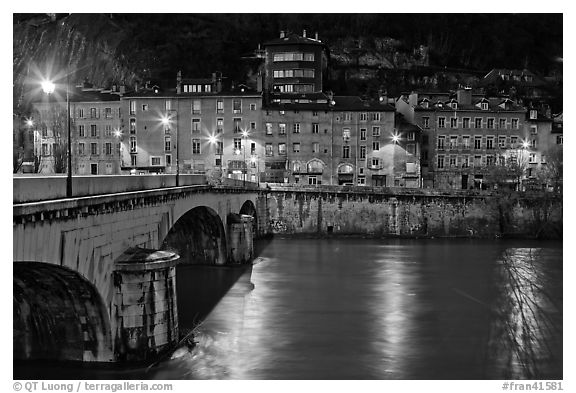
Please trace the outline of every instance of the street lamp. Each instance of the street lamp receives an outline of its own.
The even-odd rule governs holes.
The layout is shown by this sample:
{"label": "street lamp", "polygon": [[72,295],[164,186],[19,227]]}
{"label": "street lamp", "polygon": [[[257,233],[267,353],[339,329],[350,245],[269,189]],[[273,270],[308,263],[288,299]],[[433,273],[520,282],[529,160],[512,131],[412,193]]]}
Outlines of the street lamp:
{"label": "street lamp", "polygon": [[259,163],[258,158],[256,155],[252,155],[250,159],[250,161],[252,165],[254,164],[258,165],[256,166],[257,170],[256,177],[258,185],[258,187],[260,186],[259,175]]}
{"label": "street lamp", "polygon": [[[179,176],[180,172],[179,159],[179,130],[177,122],[176,125],[176,177],[175,182],[177,188],[179,185]],[[170,118],[167,114],[161,118],[161,122],[165,127],[165,131],[167,126],[169,130],[169,128],[171,120]]]}
{"label": "street lamp", "polygon": [[[68,198],[72,197],[72,164],[71,139],[70,116],[69,84],[69,75],[67,72],[66,89],[66,104],[67,134],[67,170],[66,191],[66,195]],[[41,83],[42,90],[49,96],[55,91],[55,84],[48,80],[46,80]]]}
{"label": "street lamp", "polygon": [[119,160],[118,165],[119,163],[119,169],[118,173],[121,173],[122,161],[123,163],[122,156],[122,142],[121,144],[122,138],[122,132],[120,129],[116,128],[113,132],[114,136],[118,139],[118,144]]}
{"label": "street lamp", "polygon": [[218,154],[220,159],[220,163],[219,167],[220,173],[220,178],[222,178],[223,174],[222,154],[223,154],[222,150],[218,144],[219,140],[215,135],[210,135],[208,139],[210,144],[215,148],[215,154]]}
{"label": "street lamp", "polygon": [[243,145],[244,157],[244,163],[245,167],[243,173],[243,186],[245,189],[246,178],[247,172],[246,153],[246,149],[247,137],[249,136],[249,132],[247,130],[243,130],[242,133],[242,134],[244,141]]}

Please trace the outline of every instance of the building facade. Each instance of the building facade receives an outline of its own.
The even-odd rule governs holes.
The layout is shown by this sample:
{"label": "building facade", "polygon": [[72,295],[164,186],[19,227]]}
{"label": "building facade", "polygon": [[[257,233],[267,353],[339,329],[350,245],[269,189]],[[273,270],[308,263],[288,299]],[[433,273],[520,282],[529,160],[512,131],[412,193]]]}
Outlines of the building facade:
{"label": "building facade", "polygon": [[222,91],[218,81],[214,79],[197,80],[184,80],[179,76],[176,90],[163,92],[158,89],[145,89],[124,95],[122,99],[122,107],[127,115],[122,140],[123,147],[122,164],[123,170],[133,173],[194,173],[257,181],[259,169],[264,167],[262,147],[257,143],[256,136],[261,125],[261,94],[247,91]]}
{"label": "building facade", "polygon": [[[70,106],[70,128],[72,159],[72,173],[79,175],[95,175],[120,174],[120,142],[119,137],[122,126],[123,118],[121,110],[119,93],[90,88],[76,88],[71,91],[69,96]],[[44,97],[39,101],[33,103],[33,113],[31,118],[34,135],[34,153],[39,161],[38,171],[43,174],[60,173],[66,172],[66,161],[68,138],[67,130],[66,101],[52,95]]]}
{"label": "building facade", "polygon": [[290,33],[281,32],[279,38],[264,43],[265,58],[263,91],[270,93],[289,93],[299,94],[320,93],[324,91],[324,82],[327,76],[328,62],[329,56],[327,46],[319,40],[317,34],[315,38],[307,37],[305,29],[302,36]]}
{"label": "building facade", "polygon": [[264,130],[262,138],[266,156],[265,170],[263,181],[315,185],[354,185],[419,187],[419,163],[418,133],[414,129],[401,131],[395,128],[395,115],[394,108],[388,104],[363,101],[359,97],[337,96],[318,97],[315,102],[300,103],[295,101],[272,104],[264,108],[263,114]]}
{"label": "building facade", "polygon": [[493,180],[494,167],[508,165],[512,162],[524,165],[531,159],[538,146],[537,142],[531,144],[530,132],[531,128],[526,120],[526,109],[506,97],[487,97],[475,94],[469,89],[460,89],[455,94],[445,93],[422,93],[418,92],[402,95],[396,102],[397,111],[403,114],[408,121],[422,129],[422,166],[423,186],[429,188],[449,188],[454,189],[487,188]]}

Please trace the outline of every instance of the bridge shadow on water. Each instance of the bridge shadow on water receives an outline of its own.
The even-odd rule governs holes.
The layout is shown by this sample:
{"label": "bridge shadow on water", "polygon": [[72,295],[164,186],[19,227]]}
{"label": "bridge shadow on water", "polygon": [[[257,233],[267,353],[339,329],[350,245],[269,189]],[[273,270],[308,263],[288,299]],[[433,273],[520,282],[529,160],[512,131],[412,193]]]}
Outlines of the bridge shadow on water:
{"label": "bridge shadow on water", "polygon": [[[181,338],[188,336],[192,339],[194,330],[210,313],[240,278],[251,285],[250,279],[252,271],[252,263],[241,265],[216,265],[182,264],[177,266],[176,277],[176,283],[178,302],[179,329]],[[33,379],[55,380],[80,379],[96,380],[117,379],[128,380],[147,379],[152,364],[93,363],[55,361],[35,360],[23,361],[13,360],[13,378],[22,380]],[[272,239],[262,239],[254,242],[254,255],[257,257]],[[160,361],[170,355],[170,353],[158,359]]]}

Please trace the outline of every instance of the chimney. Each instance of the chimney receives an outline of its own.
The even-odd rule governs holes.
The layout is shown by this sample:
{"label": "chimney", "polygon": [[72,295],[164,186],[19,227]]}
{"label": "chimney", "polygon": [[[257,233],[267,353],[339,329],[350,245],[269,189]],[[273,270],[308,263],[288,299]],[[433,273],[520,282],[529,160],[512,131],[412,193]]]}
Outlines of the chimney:
{"label": "chimney", "polygon": [[285,33],[282,29],[282,31],[280,31],[280,38],[284,38],[285,37]]}
{"label": "chimney", "polygon": [[124,95],[126,92],[126,87],[123,83],[122,85],[120,85],[119,91],[120,95]]}
{"label": "chimney", "polygon": [[307,34],[306,29],[304,29],[303,32],[303,37],[306,38]]}
{"label": "chimney", "polygon": [[181,93],[182,87],[181,88],[182,80],[182,74],[180,69],[177,73],[177,80],[176,93],[179,94]]}
{"label": "chimney", "polygon": [[135,82],[134,83],[134,91],[137,92],[138,92],[139,88],[139,82],[137,81]]}
{"label": "chimney", "polygon": [[316,32],[315,35],[315,40],[318,41],[319,39],[318,32]]}
{"label": "chimney", "polygon": [[465,87],[465,88],[457,90],[457,100],[459,105],[470,105],[472,101],[472,93],[471,88],[467,87]]}

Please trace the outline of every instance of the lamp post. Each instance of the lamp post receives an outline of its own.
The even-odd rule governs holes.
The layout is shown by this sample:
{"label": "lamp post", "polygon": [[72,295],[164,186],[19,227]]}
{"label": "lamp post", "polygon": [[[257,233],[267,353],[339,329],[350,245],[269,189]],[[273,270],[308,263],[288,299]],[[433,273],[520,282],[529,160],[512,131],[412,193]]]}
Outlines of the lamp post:
{"label": "lamp post", "polygon": [[[177,121],[176,124],[176,173],[175,184],[177,188],[179,185],[179,176],[180,172],[179,163],[179,131]],[[161,121],[164,126],[165,130],[164,134],[166,134],[166,129],[170,129],[170,126],[171,120],[167,113],[166,115],[161,118]]]}
{"label": "lamp post", "polygon": [[[66,190],[66,197],[72,197],[72,163],[71,140],[70,113],[69,85],[69,74],[67,74],[66,85],[66,103],[67,135],[67,167]],[[48,80],[41,83],[43,91],[49,96],[55,91],[55,84]]]}
{"label": "lamp post", "polygon": [[256,167],[257,171],[256,176],[258,187],[260,187],[259,174],[259,165],[258,156],[254,155],[252,155],[250,159],[251,164],[256,164]]}
{"label": "lamp post", "polygon": [[219,155],[220,161],[219,169],[220,171],[220,178],[222,178],[223,174],[222,154],[223,154],[222,150],[218,144],[219,140],[215,135],[211,135],[208,139],[210,144],[212,145],[215,150],[215,155]]}
{"label": "lamp post", "polygon": [[394,183],[393,186],[395,186],[396,178],[395,158],[396,145],[397,145],[400,139],[400,136],[396,130],[392,133],[393,148],[392,157],[392,161],[393,179]]}
{"label": "lamp post", "polygon": [[113,132],[115,137],[118,139],[117,145],[118,147],[119,158],[118,165],[118,173],[121,173],[122,163],[123,162],[122,157],[122,132],[121,130],[116,128]]}
{"label": "lamp post", "polygon": [[245,167],[243,171],[243,188],[245,188],[246,178],[248,167],[247,169],[248,166],[246,162],[246,148],[247,138],[249,135],[248,131],[245,130],[241,132],[244,140],[243,146],[242,144],[244,155],[244,165]]}

